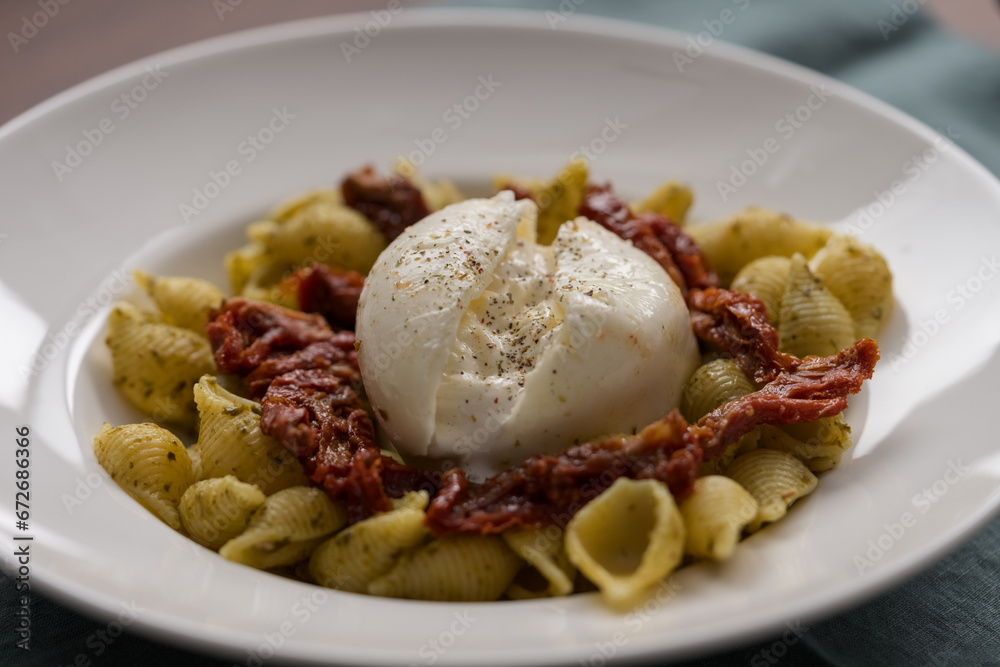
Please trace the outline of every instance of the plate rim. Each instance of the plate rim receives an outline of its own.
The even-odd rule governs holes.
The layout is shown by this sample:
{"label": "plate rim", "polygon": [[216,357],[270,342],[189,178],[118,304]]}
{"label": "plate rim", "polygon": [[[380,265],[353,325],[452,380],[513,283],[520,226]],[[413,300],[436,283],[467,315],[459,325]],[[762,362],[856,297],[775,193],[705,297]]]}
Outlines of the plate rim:
{"label": "plate rim", "polygon": [[[833,591],[821,590],[791,605],[782,605],[781,612],[762,613],[751,623],[720,638],[711,636],[677,647],[651,646],[648,641],[634,641],[623,647],[619,657],[629,659],[657,656],[674,658],[716,651],[769,635],[787,619],[797,617],[811,621],[829,617],[872,598],[935,564],[942,558],[963,545],[1000,511],[1000,486],[975,511],[929,544],[890,564],[876,574],[875,579],[859,578]],[[366,11],[315,17],[272,24],[212,37],[156,53],[112,69],[77,84],[37,104],[0,126],[0,144],[23,128],[68,105],[141,74],[148,65],[178,65],[263,46],[341,33],[370,18]],[[826,83],[836,95],[882,117],[929,143],[938,135],[931,127],[872,95],[812,69],[742,46],[717,40],[711,47],[712,56],[803,84]],[[415,7],[396,17],[387,30],[422,28],[479,28],[547,31],[539,21],[544,12],[521,9]],[[239,651],[234,642],[242,632],[216,628],[210,636],[190,632],[201,624],[150,609],[130,627],[130,631],[158,640],[177,640],[216,656],[233,656]],[[629,40],[669,47],[693,33],[618,19],[579,13],[558,29],[566,32]],[[119,601],[66,577],[33,567],[33,587],[67,607],[107,620],[115,615]],[[969,174],[978,174],[985,189],[991,189],[1000,201],[1000,179],[956,144],[951,150]],[[568,664],[578,656],[558,646],[543,651],[530,649],[531,664]],[[326,656],[341,661],[377,665],[402,656],[373,648],[357,655]],[[282,654],[281,661],[314,664],[316,657]],[[477,665],[505,664],[508,660],[476,655]],[[439,664],[461,664],[464,658],[450,653],[440,656]]]}

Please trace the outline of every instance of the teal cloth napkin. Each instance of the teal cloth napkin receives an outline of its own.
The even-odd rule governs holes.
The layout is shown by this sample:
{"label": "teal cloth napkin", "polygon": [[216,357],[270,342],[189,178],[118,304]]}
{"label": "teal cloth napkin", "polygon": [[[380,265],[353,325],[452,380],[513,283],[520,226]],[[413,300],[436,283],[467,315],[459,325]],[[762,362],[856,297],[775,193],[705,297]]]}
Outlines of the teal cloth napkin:
{"label": "teal cloth napkin", "polygon": [[[679,0],[674,2],[591,0],[554,0],[547,2],[467,2],[463,5],[524,7],[558,12],[561,4],[579,11],[698,33],[725,8],[744,7],[739,20],[727,26],[722,39],[764,51],[821,71],[882,99],[934,127],[953,127],[956,142],[996,174],[1000,174],[1000,56],[944,32],[916,9],[919,0]],[[705,667],[748,664],[752,667],[807,665],[867,666],[872,665],[1000,665],[1000,520],[996,520],[958,550],[913,580],[852,610],[825,621],[798,625],[793,632],[683,664]],[[234,664],[156,643],[80,615],[32,593],[32,652],[16,650],[16,598],[13,581],[0,575],[0,665],[140,665],[151,667],[182,664],[220,667]]]}

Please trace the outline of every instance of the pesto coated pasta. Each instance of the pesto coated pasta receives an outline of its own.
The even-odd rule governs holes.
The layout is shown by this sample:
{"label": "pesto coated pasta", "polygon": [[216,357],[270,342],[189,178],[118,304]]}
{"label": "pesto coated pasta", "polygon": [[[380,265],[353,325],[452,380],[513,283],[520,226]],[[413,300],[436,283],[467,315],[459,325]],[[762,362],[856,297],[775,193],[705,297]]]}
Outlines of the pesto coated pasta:
{"label": "pesto coated pasta", "polygon": [[811,355],[824,356],[834,355],[854,342],[854,326],[850,314],[840,302],[825,286],[822,280],[811,272],[804,258],[799,254],[791,259],[788,281],[780,303],[780,324],[778,331],[782,350],[800,357]]}
{"label": "pesto coated pasta", "polygon": [[573,589],[573,579],[576,571],[565,552],[563,531],[554,526],[550,526],[544,529],[512,529],[505,531],[501,535],[509,547],[530,566],[522,570],[523,581],[514,581],[505,593],[513,599],[527,599],[552,596],[562,596],[570,594]]}
{"label": "pesto coated pasta", "polygon": [[320,262],[366,273],[386,244],[385,239],[366,218],[340,201],[339,193],[332,194],[321,191],[290,202],[275,211],[273,218],[252,224],[248,230],[250,244],[228,254],[225,261],[232,288],[235,293],[260,298],[269,298],[273,287],[286,273],[305,264]]}
{"label": "pesto coated pasta", "polygon": [[890,315],[893,303],[892,276],[885,260],[875,249],[848,236],[836,235],[810,260],[810,267],[830,291],[845,307],[852,317],[856,338],[876,338]]}
{"label": "pesto coated pasta", "polygon": [[370,594],[387,597],[458,602],[489,601],[498,599],[509,586],[523,563],[499,536],[460,535],[432,541],[415,551],[404,553],[389,572],[371,582],[367,589]]}
{"label": "pesto coated pasta", "polygon": [[194,480],[191,462],[182,443],[169,431],[151,423],[125,425],[115,428],[105,422],[94,441],[94,451],[99,463],[119,486],[156,516],[176,530],[182,529],[177,506],[184,493]]}
{"label": "pesto coated pasta", "polygon": [[748,532],[756,532],[765,523],[776,521],[785,515],[790,504],[812,492],[816,487],[818,480],[801,462],[790,454],[781,451],[769,449],[757,449],[735,459],[726,469],[725,474],[747,490],[758,503],[758,512],[746,527]]}
{"label": "pesto coated pasta", "polygon": [[684,521],[671,495],[663,483],[653,480],[637,481],[621,477],[600,495],[581,509],[569,523],[566,530],[565,547],[570,560],[588,579],[598,586],[606,598],[613,603],[622,604],[640,594],[679,565],[683,555],[686,536]]}
{"label": "pesto coated pasta", "polygon": [[733,280],[731,288],[736,291],[751,294],[759,298],[763,302],[772,325],[776,327],[780,327],[780,314],[781,298],[785,291],[791,264],[790,258],[781,256],[766,256],[754,260],[742,267]]}
{"label": "pesto coated pasta", "polygon": [[215,366],[210,345],[204,337],[189,330],[155,321],[155,317],[126,302],[117,302],[109,315],[106,342],[111,351],[115,385],[131,404],[157,421],[174,423],[187,427],[194,426],[197,416],[191,389],[201,376],[214,371]]}
{"label": "pesto coated pasta", "polygon": [[347,522],[346,512],[341,505],[333,503],[322,490],[300,486],[282,490],[267,498],[264,502],[251,516],[246,530],[223,545],[219,552],[224,558],[260,569],[265,569],[295,564],[307,559],[323,539],[344,526]]}
{"label": "pesto coated pasta", "polygon": [[634,210],[639,213],[650,212],[666,216],[679,225],[685,225],[687,214],[693,203],[694,197],[693,192],[690,187],[679,182],[671,180],[662,184],[646,198],[634,205]]}
{"label": "pesto coated pasta", "polygon": [[547,181],[514,178],[506,176],[497,176],[493,181],[499,189],[511,184],[515,184],[531,193],[539,208],[537,223],[539,243],[550,244],[555,239],[559,226],[566,221],[576,218],[588,177],[588,168],[586,159],[578,158],[568,163],[553,180]]}
{"label": "pesto coated pasta", "polygon": [[221,387],[213,376],[203,376],[194,388],[194,396],[200,417],[198,448],[200,477],[208,478],[232,475],[241,481],[257,485],[266,495],[291,487],[306,485],[307,479],[299,461],[279,443],[262,432],[260,426],[260,406],[255,402],[235,395]]}
{"label": "pesto coated pasta", "polygon": [[374,516],[354,524],[323,542],[313,553],[309,563],[309,571],[313,580],[320,585],[341,590],[360,593],[367,592],[369,584],[392,569],[402,554],[410,552],[430,537],[423,523],[424,511],[429,498],[426,492],[409,495],[392,511]]}
{"label": "pesto coated pasta", "polygon": [[[681,411],[687,421],[693,423],[722,405],[753,392],[757,389],[732,359],[722,358],[706,363],[699,367],[686,383],[682,394]],[[759,430],[753,430],[730,445],[726,449],[719,457],[703,463],[700,471],[702,475],[714,473],[725,467],[737,454],[753,450],[757,445]]]}
{"label": "pesto coated pasta", "polygon": [[[580,486],[573,509],[543,528],[519,518],[476,534],[440,530],[431,505],[436,482],[393,490],[358,512],[350,494],[364,494],[371,489],[336,487],[347,478],[321,477],[343,451],[302,460],[261,429],[262,404],[244,397],[248,384],[237,375],[218,374],[206,330],[209,311],[225,305],[225,293],[207,281],[181,276],[154,276],[136,269],[134,282],[156,307],[154,314],[125,301],[112,305],[107,336],[116,387],[128,402],[157,421],[177,425],[190,445],[157,424],[104,425],[93,441],[97,460],[123,490],[170,527],[229,561],[343,592],[395,598],[459,602],[538,599],[597,589],[605,601],[619,607],[635,600],[684,563],[732,559],[743,538],[786,516],[791,505],[817,488],[817,474],[834,468],[851,446],[851,429],[841,414],[807,423],[756,426],[708,462],[694,447],[683,488],[653,479],[618,478],[593,499]],[[724,286],[759,298],[779,336],[780,349],[796,356],[831,355],[882,329],[893,310],[892,277],[885,259],[873,247],[769,209],[750,207],[720,221],[685,226]],[[223,260],[233,294],[299,308],[295,270],[316,262],[365,275],[388,244],[387,237],[345,191],[318,189],[285,201],[247,229],[247,244],[228,253]],[[537,221],[521,215],[518,230],[535,221],[540,242],[552,243],[563,222],[577,220],[584,199],[593,195],[587,160],[571,160],[551,180],[497,176],[497,187],[511,186],[537,205]],[[761,388],[713,343],[692,350],[691,361],[704,360],[685,382],[678,408],[688,424]],[[686,225],[694,200],[692,188],[672,179],[629,207],[620,199],[618,211],[631,224],[661,216]],[[382,459],[350,459],[354,475],[365,465],[394,471],[386,456],[412,465],[394,452],[391,437],[350,368],[344,375],[360,398],[352,417],[373,420]],[[466,199],[448,180],[429,181],[402,159],[394,170],[411,184],[403,188],[433,211]],[[319,413],[342,399],[332,393],[302,409],[301,429],[323,421]],[[509,304],[528,286],[507,284]],[[480,488],[471,472],[467,488],[451,487],[451,494]],[[282,439],[269,412],[267,429]],[[350,449],[358,444],[347,438],[333,443]],[[626,230],[620,236],[639,247],[639,240]],[[272,359],[287,352],[279,347],[266,353]],[[321,367],[327,360],[309,356],[309,363]],[[345,419],[332,429],[352,429]]]}
{"label": "pesto coated pasta", "polygon": [[156,277],[139,270],[133,270],[134,281],[155,302],[165,323],[193,331],[204,336],[208,318],[208,311],[218,307],[225,298],[221,290],[207,281],[188,277]]}
{"label": "pesto coated pasta", "polygon": [[759,428],[760,432],[759,445],[763,448],[785,451],[803,462],[810,471],[817,472],[828,470],[834,467],[851,444],[851,431],[841,414],[806,423],[777,426],[763,425]]}
{"label": "pesto coated pasta", "polygon": [[679,505],[686,529],[685,552],[692,556],[720,561],[731,557],[735,551],[744,527],[757,517],[759,504],[750,493],[732,479],[717,475],[709,475],[697,478],[692,494]]}
{"label": "pesto coated pasta", "polygon": [[809,258],[825,245],[832,233],[827,227],[795,220],[788,216],[765,208],[751,207],[738,212],[729,219],[717,222],[690,226],[686,230],[698,244],[717,273],[722,286],[728,286],[739,271],[753,260],[763,257],[777,255],[789,257],[797,253]]}
{"label": "pesto coated pasta", "polygon": [[242,533],[247,527],[252,513],[265,502],[266,496],[258,487],[242,482],[230,475],[225,477],[202,480],[189,486],[180,500],[179,509],[181,523],[190,537],[201,545],[217,551],[227,542]]}

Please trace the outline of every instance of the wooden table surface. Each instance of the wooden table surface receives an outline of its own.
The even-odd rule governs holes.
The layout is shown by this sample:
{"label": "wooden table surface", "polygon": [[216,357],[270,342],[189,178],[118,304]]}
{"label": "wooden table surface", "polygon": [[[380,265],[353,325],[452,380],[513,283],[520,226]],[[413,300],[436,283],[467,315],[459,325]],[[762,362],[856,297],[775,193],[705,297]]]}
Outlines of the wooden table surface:
{"label": "wooden table surface", "polygon": [[[0,96],[0,124],[64,89],[133,60],[188,43],[227,33],[269,24],[330,14],[385,8],[385,0],[18,0],[0,0],[0,33],[6,37],[0,48],[0,80],[3,92]],[[52,16],[34,23],[43,25],[34,33],[25,24],[42,11],[42,6],[49,6]],[[27,40],[11,39],[10,34],[31,35]]]}
{"label": "wooden table surface", "polygon": [[[0,30],[6,43],[0,46],[0,124],[49,97],[77,83],[138,58],[177,46],[217,35],[272,23],[330,14],[384,8],[385,0],[52,0],[0,0]],[[991,0],[927,0],[926,4],[936,17],[953,29],[1000,51],[1000,4]],[[50,15],[39,15],[47,7]]]}

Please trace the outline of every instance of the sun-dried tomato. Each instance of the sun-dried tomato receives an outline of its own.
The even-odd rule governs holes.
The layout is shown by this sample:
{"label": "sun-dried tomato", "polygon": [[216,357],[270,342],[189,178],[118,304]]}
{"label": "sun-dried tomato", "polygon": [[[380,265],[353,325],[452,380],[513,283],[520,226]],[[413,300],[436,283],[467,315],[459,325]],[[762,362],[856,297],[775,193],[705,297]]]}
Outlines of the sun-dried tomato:
{"label": "sun-dried tomato", "polygon": [[846,395],[859,392],[863,380],[870,378],[879,355],[876,343],[868,338],[832,357],[797,360],[792,369],[783,371],[760,390],[720,406],[690,427],[676,411],[635,435],[580,445],[556,456],[536,456],[477,485],[469,483],[462,471],[454,469],[444,474],[440,490],[427,512],[426,525],[439,537],[457,533],[494,533],[516,526],[565,525],[581,507],[620,477],[657,479],[666,483],[677,500],[683,500],[692,488],[701,461],[721,454],[725,448],[760,424],[783,424],[809,421],[837,414],[847,407]]}
{"label": "sun-dried tomato", "polygon": [[667,217],[654,213],[633,214],[627,203],[612,191],[610,184],[600,185],[588,184],[585,188],[579,211],[580,215],[600,224],[646,253],[659,263],[685,295],[689,289],[710,287],[717,285],[717,276],[708,266],[707,262],[694,240]]}
{"label": "sun-dried tomato", "polygon": [[436,475],[405,466],[381,453],[374,440],[374,427],[359,396],[350,386],[327,370],[293,370],[274,379],[262,401],[261,430],[279,441],[302,463],[310,482],[326,490],[331,499],[345,501],[350,523],[393,508],[392,498],[401,496],[408,491],[426,489],[433,493],[437,485]]}
{"label": "sun-dried tomato", "polygon": [[304,313],[268,303],[239,297],[228,300],[219,308],[210,312],[206,329],[219,370],[225,373],[245,374],[251,372],[272,355],[296,352],[311,344],[332,338],[333,332],[321,316]]}
{"label": "sun-dried tomato", "polygon": [[763,303],[756,296],[725,289],[709,288],[704,290],[692,290],[688,295],[687,299],[692,327],[698,337],[717,346],[725,355],[734,359],[746,375],[758,383],[769,382],[781,372],[794,366],[799,361],[795,356],[779,351],[778,333],[770,323]]}
{"label": "sun-dried tomato", "polygon": [[364,277],[358,272],[334,268],[323,264],[315,264],[294,274],[298,276],[296,293],[299,307],[302,311],[322,315],[331,326],[354,331],[359,300],[364,284]]}
{"label": "sun-dried tomato", "polygon": [[268,358],[246,376],[251,398],[258,400],[265,394],[270,384],[275,378],[295,370],[323,370],[348,384],[354,385],[359,383],[361,378],[355,346],[355,333],[348,331],[335,333],[330,339],[310,344],[301,350]]}
{"label": "sun-dried tomato", "polygon": [[272,380],[278,376],[296,369],[325,369],[348,383],[360,382],[360,374],[355,346],[355,334],[351,331],[333,332],[322,317],[285,308],[281,306],[240,297],[228,300],[218,309],[210,313],[211,319],[206,328],[214,353],[217,366],[221,372],[247,376],[251,398],[258,399],[263,396]]}
{"label": "sun-dried tomato", "polygon": [[701,418],[691,429],[703,449],[706,460],[719,455],[732,443],[761,424],[775,425],[808,422],[838,414],[847,408],[847,396],[860,391],[863,381],[871,378],[879,353],[877,344],[872,339],[863,339],[832,357],[808,357],[804,360],[797,360],[790,369],[782,371],[760,390],[728,402]]}
{"label": "sun-dried tomato", "polygon": [[388,240],[396,238],[404,229],[427,216],[431,212],[420,191],[412,181],[404,176],[397,174],[382,175],[377,173],[372,166],[366,166],[348,175],[341,184],[341,190],[346,204],[371,220]]}
{"label": "sun-dried tomato", "polygon": [[675,496],[682,498],[689,494],[702,459],[700,449],[688,434],[686,421],[676,411],[633,436],[614,438],[580,445],[554,456],[533,456],[514,468],[500,473],[477,485],[470,484],[461,470],[453,469],[443,475],[440,489],[428,508],[425,523],[436,536],[458,533],[497,533],[516,526],[539,527],[552,524],[563,526],[588,502],[601,493],[620,477],[639,479],[657,479],[666,483]]}

